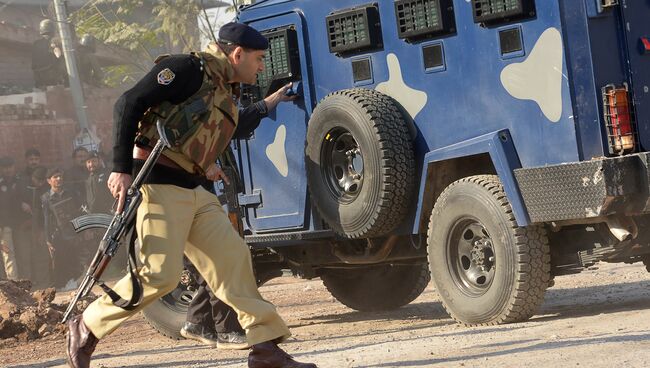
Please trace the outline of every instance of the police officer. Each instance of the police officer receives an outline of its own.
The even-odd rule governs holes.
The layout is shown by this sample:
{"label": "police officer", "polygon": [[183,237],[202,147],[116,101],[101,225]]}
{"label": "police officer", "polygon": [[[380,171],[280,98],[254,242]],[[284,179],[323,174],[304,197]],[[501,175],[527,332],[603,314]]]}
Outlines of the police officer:
{"label": "police officer", "polygon": [[[36,209],[40,209],[41,205],[40,198],[41,192],[37,197],[33,182],[33,174],[36,169],[39,168],[41,156],[39,151],[34,148],[30,148],[25,151],[24,157],[26,164],[25,168],[18,174],[16,190],[16,198],[19,202],[20,211],[14,212],[14,217],[19,224],[13,233],[19,273],[20,279],[29,279],[33,281],[41,274],[32,266],[34,258],[35,234],[32,230],[34,217],[33,214],[35,209],[34,204],[36,204]],[[44,241],[39,241],[40,250],[45,250]],[[45,182],[45,173],[41,171],[43,179],[41,185]],[[37,219],[42,222],[42,216]]]}
{"label": "police officer", "polygon": [[[120,201],[117,210],[121,211],[127,189],[132,181],[132,169],[141,167],[158,137],[154,125],[155,120],[163,118],[167,127],[173,126],[176,131],[170,130],[174,148],[164,151],[142,188],[143,200],[138,210],[136,227],[141,243],[140,259],[144,262],[138,273],[143,285],[143,300],[137,308],[129,311],[116,307],[106,295],[93,302],[82,315],[73,317],[68,323],[67,346],[68,363],[73,367],[89,367],[91,355],[99,339],[114,331],[121,323],[155,300],[174,289],[183,266],[183,253],[194,264],[217,297],[233,307],[246,334],[251,350],[248,360],[249,367],[288,367],[311,368],[314,364],[298,363],[276,345],[290,336],[290,332],[273,305],[263,299],[259,293],[252,268],[251,255],[246,244],[230,223],[216,196],[199,186],[206,177],[211,180],[217,179],[216,159],[224,150],[235,133],[254,129],[254,126],[238,125],[238,111],[235,101],[239,82],[255,84],[257,73],[263,70],[268,41],[254,29],[244,24],[230,23],[220,28],[218,44],[210,44],[205,52],[165,57],[130,90],[119,98],[115,107],[113,170],[108,182],[111,192]],[[115,285],[114,290],[121,295],[131,295],[131,281],[128,275]],[[196,129],[179,131],[184,126]],[[191,120],[183,120],[189,113]]]}
{"label": "police officer", "polygon": [[95,56],[96,46],[96,40],[91,34],[84,34],[79,41],[79,46],[77,55],[78,59],[79,75],[81,80],[85,83],[95,86],[103,86],[103,74]]}
{"label": "police officer", "polygon": [[91,213],[110,213],[114,200],[107,186],[107,181],[110,173],[105,167],[103,161],[97,151],[90,152],[85,164],[89,174],[85,184],[86,204],[87,211]]}
{"label": "police officer", "polygon": [[41,154],[39,150],[33,147],[26,150],[24,156],[26,165],[24,169],[20,174],[21,179],[28,185],[31,183],[31,179],[33,171],[38,167],[40,167],[41,161]]}
{"label": "police officer", "polygon": [[82,199],[85,199],[85,189],[86,181],[89,175],[86,165],[86,161],[89,155],[88,149],[82,146],[79,146],[74,149],[72,153],[72,164],[69,168],[65,170],[66,182],[67,186],[82,196]]}
{"label": "police officer", "polygon": [[29,184],[22,188],[22,193],[21,197],[23,202],[27,207],[29,215],[29,219],[25,228],[23,236],[25,246],[28,250],[29,258],[30,279],[36,289],[40,289],[52,286],[50,265],[51,263],[50,255],[43,235],[44,219],[41,202],[41,198],[46,192],[50,190],[46,180],[47,169],[42,166],[36,166],[29,170],[31,173]]}
{"label": "police officer", "polygon": [[[187,262],[186,268],[197,282],[198,287],[188,307],[186,321],[179,333],[184,337],[195,340],[207,345],[215,346],[219,349],[245,349],[249,347],[246,339],[245,332],[238,321],[236,312],[227,304],[217,298],[210,289],[205,279],[199,274],[194,266]],[[297,97],[289,97],[284,94],[291,85],[290,83],[262,100],[239,110],[239,124],[248,126],[257,127],[261,119],[274,109],[281,101],[293,101]],[[235,138],[245,138],[253,129],[244,130],[239,128],[235,134]],[[221,170],[217,168],[216,177],[229,183],[229,180]],[[212,182],[208,180],[206,189],[213,190],[212,186]]]}
{"label": "police officer", "polygon": [[17,201],[17,180],[14,159],[8,156],[0,158],[0,258],[4,265],[4,275],[7,279],[16,280],[19,278],[19,267],[16,252],[15,234],[18,223],[16,220],[16,214],[20,212],[19,201]]}
{"label": "police officer", "polygon": [[54,22],[48,19],[40,21],[39,28],[40,38],[35,41],[32,45],[32,69],[36,88],[41,88],[52,85],[59,85],[64,83],[65,76],[63,59],[58,57],[55,53],[56,42],[55,37],[56,31]]}
{"label": "police officer", "polygon": [[186,268],[195,279],[198,287],[188,307],[186,321],[180,331],[181,335],[186,338],[195,340],[207,345],[214,346],[220,349],[245,349],[249,347],[244,331],[237,319],[237,314],[231,307],[216,297],[209,288],[206,281],[191,264],[187,264]]}
{"label": "police officer", "polygon": [[53,168],[47,171],[46,178],[51,189],[41,196],[44,221],[44,233],[47,245],[52,259],[54,284],[58,288],[63,288],[67,286],[74,289],[76,280],[82,273],[82,259],[81,254],[84,250],[79,247],[78,238],[72,226],[70,221],[82,214],[82,205],[79,194],[64,183],[64,171],[59,168]]}

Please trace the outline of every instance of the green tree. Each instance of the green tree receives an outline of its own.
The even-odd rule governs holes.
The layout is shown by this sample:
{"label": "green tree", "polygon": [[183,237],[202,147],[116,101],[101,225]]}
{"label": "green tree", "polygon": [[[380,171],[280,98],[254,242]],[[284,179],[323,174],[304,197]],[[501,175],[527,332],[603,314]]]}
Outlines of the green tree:
{"label": "green tree", "polygon": [[[130,63],[123,65],[106,68],[106,83],[113,86],[137,80],[149,67],[158,54],[184,52],[199,49],[199,33],[203,31],[206,38],[210,38],[207,15],[203,10],[201,0],[89,0],[85,5],[71,15],[77,35],[91,34],[104,44],[130,51]],[[235,6],[254,3],[254,0],[226,0],[222,1],[206,0],[206,5],[214,5],[218,3],[230,3],[234,4],[225,8],[225,12],[235,12]]]}
{"label": "green tree", "polygon": [[75,24],[77,35],[90,34],[106,45],[130,51],[130,64],[107,68],[107,84],[114,85],[136,79],[142,73],[150,68],[152,62],[158,54],[189,51],[198,48],[199,31],[197,23],[200,7],[196,2],[184,0],[145,1],[141,0],[91,0],[70,16]]}

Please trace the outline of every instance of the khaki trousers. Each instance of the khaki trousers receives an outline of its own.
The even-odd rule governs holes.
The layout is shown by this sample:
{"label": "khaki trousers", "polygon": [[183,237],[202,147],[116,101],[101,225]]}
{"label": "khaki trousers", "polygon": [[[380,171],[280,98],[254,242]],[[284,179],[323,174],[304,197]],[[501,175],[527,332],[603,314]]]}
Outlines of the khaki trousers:
{"label": "khaki trousers", "polygon": [[[139,256],[142,263],[139,275],[143,285],[143,301],[137,310],[127,311],[113,305],[109,297],[104,295],[91,304],[83,314],[83,321],[97,338],[102,338],[112,332],[122,323],[150,303],[173,290],[177,286],[183,267],[183,252],[205,279],[216,296],[234,309],[251,345],[275,339],[283,340],[290,336],[288,328],[272,304],[263,299],[258,290],[253,272],[250,252],[246,244],[231,225],[225,212],[214,195],[202,188],[186,189],[171,185],[144,185],[142,189],[143,201],[138,209],[136,227],[142,245]],[[124,298],[131,296],[131,282],[128,274],[115,285],[114,290]]]}
{"label": "khaki trousers", "polygon": [[18,280],[18,272],[16,262],[16,257],[13,239],[12,229],[9,227],[0,227],[0,243],[2,243],[2,248],[7,248],[8,252],[3,251],[5,250],[0,250],[4,264],[4,269],[7,279],[12,280]]}

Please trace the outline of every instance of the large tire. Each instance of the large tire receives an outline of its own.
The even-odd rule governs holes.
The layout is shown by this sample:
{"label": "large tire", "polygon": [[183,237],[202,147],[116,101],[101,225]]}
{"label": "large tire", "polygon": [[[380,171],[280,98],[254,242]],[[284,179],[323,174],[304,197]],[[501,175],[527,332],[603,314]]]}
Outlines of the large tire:
{"label": "large tire", "polygon": [[331,269],[322,274],[321,278],[328,291],[341,303],[353,309],[360,311],[376,311],[396,309],[411,302],[421,294],[428,284],[430,280],[429,270],[426,264],[418,264],[414,265],[384,265],[350,269]]}
{"label": "large tire", "polygon": [[142,310],[142,314],[145,320],[157,331],[163,335],[176,340],[185,339],[180,335],[180,331],[186,319],[188,306],[195,293],[189,290],[180,283],[178,287],[168,294],[156,300]]}
{"label": "large tire", "polygon": [[338,233],[349,238],[381,237],[388,234],[401,223],[411,203],[415,176],[414,155],[408,127],[394,100],[378,91],[364,89],[349,89],[328,94],[317,106],[309,122],[306,146],[306,165],[311,199],[316,209],[329,226]]}
{"label": "large tire", "polygon": [[428,254],[432,277],[445,308],[453,319],[469,326],[501,324],[526,320],[534,314],[543,301],[545,291],[550,282],[550,260],[548,240],[544,228],[540,226],[518,227],[498,176],[483,175],[464,178],[451,184],[440,196],[436,202],[430,218],[428,238]]}
{"label": "large tire", "polygon": [[[153,302],[141,311],[147,323],[160,333],[172,339],[179,340],[186,339],[179,333],[186,319],[189,304],[196,294],[195,288],[199,286],[194,281],[190,281],[190,289],[182,283],[179,283],[176,289]],[[267,270],[266,272],[256,274],[258,284],[258,288],[266,282],[274,278],[282,276],[282,272],[275,272],[275,270]]]}

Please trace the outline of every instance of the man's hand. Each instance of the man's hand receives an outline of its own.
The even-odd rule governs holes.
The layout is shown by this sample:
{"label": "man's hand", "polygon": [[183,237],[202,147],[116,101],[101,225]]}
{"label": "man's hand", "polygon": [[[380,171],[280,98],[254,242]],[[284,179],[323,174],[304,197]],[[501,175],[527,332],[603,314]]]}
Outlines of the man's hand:
{"label": "man's hand", "polygon": [[229,185],[230,183],[229,179],[225,173],[223,171],[216,163],[212,163],[208,168],[206,171],[206,178],[212,181],[224,180],[225,183]]}
{"label": "man's hand", "polygon": [[118,199],[116,211],[120,213],[123,209],[127,191],[133,181],[131,175],[124,173],[112,172],[109,177],[107,184],[110,191],[114,198]]}
{"label": "man's hand", "polygon": [[280,102],[291,101],[295,100],[298,96],[295,95],[291,96],[286,96],[285,93],[292,87],[292,83],[288,83],[288,84],[284,86],[279,89],[274,93],[265,98],[264,100],[267,106],[267,109],[270,113]]}
{"label": "man's hand", "polygon": [[21,205],[22,210],[27,213],[32,214],[32,211],[30,205],[24,202],[22,202]]}
{"label": "man's hand", "polygon": [[0,252],[3,252],[9,254],[10,251],[7,243],[3,241],[1,242],[0,243]]}
{"label": "man's hand", "polygon": [[54,270],[55,266],[55,248],[53,244],[48,241],[46,242],[50,258],[50,265]]}

